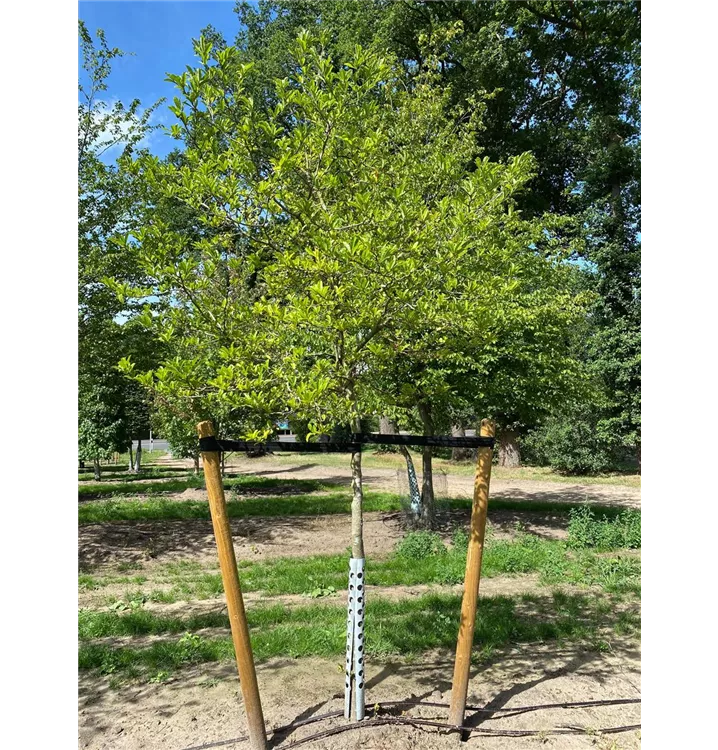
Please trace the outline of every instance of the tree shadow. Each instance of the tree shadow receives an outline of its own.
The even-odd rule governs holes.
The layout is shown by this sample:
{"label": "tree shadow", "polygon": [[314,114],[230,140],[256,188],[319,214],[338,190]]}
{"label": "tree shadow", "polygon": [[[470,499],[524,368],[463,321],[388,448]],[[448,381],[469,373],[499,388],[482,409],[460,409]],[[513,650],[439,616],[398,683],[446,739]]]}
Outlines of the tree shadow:
{"label": "tree shadow", "polygon": [[[139,562],[159,558],[184,559],[196,556],[208,556],[216,560],[216,545],[211,519],[196,519],[105,522],[79,526],[78,539],[79,544],[78,555],[80,572],[90,572],[98,567],[125,562]],[[295,542],[300,541],[305,547],[316,527],[316,515],[286,516],[231,518],[230,525],[238,561],[247,558],[246,550],[257,545],[281,545],[288,554],[297,554]],[[347,546],[348,533],[346,539],[337,539],[335,552],[343,552]],[[328,550],[307,549],[306,554],[316,554]],[[342,515],[334,514],[332,516],[341,519]]]}
{"label": "tree shadow", "polygon": [[[307,464],[295,465],[273,469],[265,469],[258,471],[253,470],[244,472],[250,474],[258,476],[266,476],[278,474],[283,474],[315,468],[319,464],[313,463],[309,463]],[[234,467],[231,466],[227,468],[241,470],[247,467]],[[321,481],[326,481],[322,479]]]}
{"label": "tree shadow", "polygon": [[[487,518],[490,527],[500,534],[508,536],[514,534],[519,526],[528,533],[548,539],[557,539],[566,538],[569,515],[565,513],[497,509],[492,510],[490,500]],[[439,509],[435,516],[436,526],[435,530],[447,540],[458,529],[466,529],[469,523],[471,515],[470,507],[465,509]]]}
{"label": "tree shadow", "polygon": [[275,747],[286,740],[300,728],[299,726],[292,726],[312,717],[319,709],[326,705],[326,700],[322,700],[301,712],[285,726],[274,730],[271,737],[268,742],[269,747]]}
{"label": "tree shadow", "polygon": [[[640,500],[637,496],[637,488],[614,485],[558,485],[549,489],[536,489],[526,490],[518,486],[501,487],[490,490],[489,509],[491,505],[491,498],[533,502],[560,503],[583,505],[588,505],[592,504],[636,508],[640,507]],[[610,487],[610,492],[606,492],[606,487]]]}

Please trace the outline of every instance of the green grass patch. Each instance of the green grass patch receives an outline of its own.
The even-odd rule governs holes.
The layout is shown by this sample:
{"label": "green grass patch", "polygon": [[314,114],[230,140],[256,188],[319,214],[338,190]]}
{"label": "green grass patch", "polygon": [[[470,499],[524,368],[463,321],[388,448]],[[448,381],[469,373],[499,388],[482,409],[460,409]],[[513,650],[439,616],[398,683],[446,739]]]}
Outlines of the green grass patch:
{"label": "green grass patch", "polygon": [[[127,466],[115,465],[105,466],[101,467],[101,479],[124,479],[129,482],[132,481],[139,481],[150,478],[165,478],[195,476],[191,469],[149,464],[148,466],[143,466],[139,474],[130,473]],[[78,470],[78,481],[89,481],[94,479],[94,471],[87,468]]]}
{"label": "green grass patch", "polygon": [[546,568],[541,571],[541,581],[547,585],[565,583],[578,585],[597,586],[610,593],[641,596],[641,561],[636,555],[618,554],[607,557],[584,551],[575,556],[568,555],[562,564]]}
{"label": "green grass patch", "polygon": [[[149,448],[149,444],[143,445],[142,456],[142,465],[145,466],[151,465],[163,457],[172,458],[169,452],[160,449],[150,450]],[[129,452],[125,452],[117,455],[118,463],[114,465],[119,466],[128,466],[129,462]],[[133,450],[133,460],[136,460],[136,452]],[[90,462],[86,461],[86,466],[91,464]],[[108,462],[108,466],[112,466],[113,464]]]}
{"label": "green grass patch", "polygon": [[[107,674],[146,677],[194,663],[232,660],[234,655],[230,637],[206,638],[190,631],[205,627],[229,627],[226,615],[206,614],[185,618],[159,615],[148,612],[135,612],[124,614],[82,612],[80,616],[81,639],[94,638],[102,635],[185,634],[177,640],[157,642],[145,648],[123,647],[82,642],[79,651],[79,668]],[[507,644],[561,640],[596,641],[605,628],[624,633],[638,631],[638,616],[629,612],[617,613],[610,602],[588,595],[569,595],[558,592],[548,597],[525,596],[519,597],[494,596],[482,598],[478,611],[474,642],[485,654]],[[366,609],[366,653],[368,657],[395,655],[417,655],[436,648],[451,649],[455,646],[460,617],[461,597],[448,595],[428,595],[416,599],[396,601],[369,598]],[[273,605],[247,610],[254,654],[259,661],[278,656],[299,658],[305,656],[339,657],[345,651],[345,606],[315,604],[294,608]]]}
{"label": "green grass patch", "polygon": [[596,511],[588,507],[570,509],[570,520],[568,526],[568,544],[575,549],[594,548],[604,550],[608,550],[620,548],[641,548],[641,513],[634,510],[624,510],[612,517],[604,514],[600,518]]}
{"label": "green grass patch", "polygon": [[[423,560],[427,558],[438,556],[443,556],[447,550],[440,535],[430,531],[414,531],[406,534],[396,546],[396,553],[398,557],[416,560]],[[461,546],[465,548],[462,536],[461,541]]]}
{"label": "green grass patch", "polygon": [[[167,499],[128,499],[124,498],[80,505],[78,510],[79,524],[131,520],[159,520],[210,519],[209,507],[206,501],[179,501]],[[345,492],[318,495],[300,495],[249,497],[242,500],[228,500],[227,509],[229,517],[280,516],[350,513],[351,496]],[[366,493],[364,505],[364,511],[401,510],[400,497],[388,493]],[[244,483],[242,489],[253,487],[248,483]],[[297,482],[306,480],[293,480]]]}
{"label": "green grass patch", "polygon": [[142,575],[130,576],[113,575],[103,576],[96,576],[89,574],[80,574],[78,577],[78,587],[82,590],[95,590],[110,585],[129,585],[140,586],[146,583],[148,580],[147,576]]}
{"label": "green grass patch", "polygon": [[[225,480],[225,486],[238,492],[269,491],[278,487],[312,492],[326,490],[322,495],[268,495],[227,501],[228,516],[236,518],[262,516],[270,517],[302,515],[349,514],[351,509],[351,494],[347,491],[328,491],[331,487],[312,480],[285,480],[244,477],[236,480]],[[206,501],[184,501],[167,498],[117,498],[79,505],[79,524],[122,521],[209,519],[209,509]],[[569,503],[514,500],[500,498],[489,502],[489,519],[493,511],[504,510],[568,515],[571,511],[585,506]],[[364,512],[384,512],[401,510],[403,506],[401,497],[395,493],[371,491],[364,493]],[[442,499],[438,504],[440,510],[470,510],[471,498]],[[593,509],[609,518],[619,515],[623,510],[608,506],[594,505]],[[104,496],[114,495],[116,487],[122,487],[124,495],[131,489],[140,491],[138,487],[117,484],[105,486]],[[167,494],[169,482],[146,484],[153,489],[146,494]],[[92,492],[83,492],[84,486],[79,495],[93,496]],[[185,490],[188,486],[183,482],[179,488]],[[198,480],[197,487],[204,486]]]}
{"label": "green grass patch", "polygon": [[131,636],[168,633],[178,633],[212,627],[229,627],[227,615],[218,613],[203,613],[187,618],[159,615],[143,609],[123,613],[83,610],[79,611],[79,640],[87,640],[100,637],[115,636]]}
{"label": "green grass patch", "polygon": [[[573,549],[569,543],[546,539],[520,531],[513,539],[496,539],[489,535],[483,557],[482,576],[537,574],[544,585],[565,583],[600,587],[610,592],[640,595],[641,558],[625,549],[606,556],[593,549]],[[450,546],[445,546],[440,536],[429,532],[408,533],[398,544],[395,553],[385,558],[370,559],[366,567],[371,585],[384,586],[434,584],[459,584],[463,582],[468,538],[465,529],[457,529]],[[316,597],[327,595],[346,586],[347,554],[341,554],[306,557],[275,558],[262,561],[241,560],[238,566],[243,588],[248,591],[261,591],[270,595],[299,594]],[[78,579],[79,589],[94,590],[111,584],[138,585],[147,584],[143,591],[128,594],[128,600],[143,595],[153,601],[166,602],[214,598],[222,594],[222,580],[216,565],[204,566],[194,560],[167,562],[152,572],[151,579],[141,573],[141,564],[123,563],[117,567],[117,573],[136,573],[132,575],[82,573]],[[161,589],[152,589],[158,584],[163,584]],[[192,508],[192,503],[181,503]]]}
{"label": "green grass patch", "polygon": [[[575,585],[598,586],[609,592],[640,595],[641,558],[631,553],[617,553],[608,557],[591,550],[572,551],[564,542],[544,539],[524,533],[511,540],[488,538],[482,561],[482,577],[538,573],[541,583],[548,585],[566,583]],[[255,562],[244,560],[238,566],[243,589],[247,591],[261,591],[268,595],[301,594],[311,596],[344,589],[347,583],[347,553],[296,558],[277,558]],[[367,579],[371,585],[384,586],[436,584],[449,585],[463,583],[466,555],[466,534],[460,530],[454,536],[454,544],[446,549],[438,536],[441,552],[435,540],[426,543],[423,553],[414,552],[407,557],[405,541],[400,543],[396,553],[384,559],[368,559],[367,564]],[[161,590],[145,589],[144,595],[152,601],[168,602],[215,598],[223,593],[221,576],[216,568],[207,570],[197,563],[168,563],[152,582],[166,584]],[[86,588],[97,588],[110,582],[117,583],[123,579],[95,579],[91,576],[83,575],[80,583]],[[142,594],[136,592],[127,594],[126,599],[133,600]]]}
{"label": "green grass patch", "polygon": [[[82,484],[78,488],[79,497],[96,497],[119,496],[131,494],[142,494],[146,495],[176,493],[192,488],[201,489],[205,487],[203,476],[188,475],[181,479],[169,479],[165,481],[143,482],[144,477],[137,477],[127,481],[107,484],[99,483]],[[225,479],[223,483],[225,488],[238,492],[253,492],[279,490],[310,492],[333,488],[333,486],[314,480],[266,478],[249,475],[244,475]]]}

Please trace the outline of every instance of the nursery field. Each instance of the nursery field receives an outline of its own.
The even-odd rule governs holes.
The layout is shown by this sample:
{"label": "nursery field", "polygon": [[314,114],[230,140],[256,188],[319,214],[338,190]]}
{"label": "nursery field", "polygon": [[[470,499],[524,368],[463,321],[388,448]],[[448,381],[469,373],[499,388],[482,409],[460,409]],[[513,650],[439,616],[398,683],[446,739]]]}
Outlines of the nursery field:
{"label": "nursery field", "polygon": [[[466,747],[507,748],[639,748],[640,729],[605,734],[600,729],[640,725],[640,479],[630,475],[566,478],[538,469],[503,470],[494,466],[468,702],[466,724],[476,728]],[[123,464],[104,466],[101,483],[79,472],[79,746],[85,748],[198,750],[207,747],[248,748],[245,719],[203,478],[193,476],[191,463],[154,455],[140,475],[128,474]],[[350,476],[347,456],[290,454],[257,459],[229,456],[224,485],[271,747],[288,747],[316,731],[342,726],[341,717],[276,733],[282,726],[343,708],[347,560],[350,537]],[[435,460],[439,513],[436,533],[406,531],[403,510],[403,462],[397,455],[364,453],[366,577],[366,705],[369,719],[376,703],[409,699],[448,704],[461,602],[473,479],[471,466]],[[384,725],[324,737],[306,745],[313,748],[456,748],[456,738],[425,725]],[[393,714],[445,721],[448,709],[442,706],[399,706]],[[504,731],[537,730],[529,736],[491,734]],[[572,708],[544,705],[589,702]],[[377,713],[389,719],[389,707]]]}

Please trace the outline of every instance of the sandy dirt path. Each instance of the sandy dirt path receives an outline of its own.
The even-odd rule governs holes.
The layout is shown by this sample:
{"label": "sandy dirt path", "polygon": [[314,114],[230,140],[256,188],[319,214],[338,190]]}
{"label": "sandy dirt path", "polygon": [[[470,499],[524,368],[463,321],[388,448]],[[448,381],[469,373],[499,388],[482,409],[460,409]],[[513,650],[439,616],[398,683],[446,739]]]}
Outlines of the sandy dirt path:
{"label": "sandy dirt path", "polygon": [[[79,746],[86,750],[187,750],[211,743],[238,750],[250,747],[247,741],[225,742],[246,735],[246,722],[233,664],[207,664],[187,670],[167,683],[109,689],[107,679],[81,673],[79,692]],[[612,640],[610,652],[599,653],[575,644],[527,644],[496,655],[490,664],[472,667],[468,704],[497,709],[550,703],[640,698],[639,651],[633,641]],[[485,728],[547,730],[563,725],[586,728],[583,734],[524,738],[474,735],[463,747],[502,750],[529,748],[635,750],[640,747],[640,733],[635,730],[605,737],[595,733],[597,728],[640,724],[640,704],[488,714],[466,711],[466,724]],[[304,719],[343,707],[343,683],[341,659],[273,659],[257,666],[266,724],[271,731],[298,719]],[[453,655],[449,653],[430,653],[415,661],[395,658],[367,661],[367,706],[382,701],[413,698],[442,703],[449,702]],[[355,730],[307,744],[314,750],[364,749],[421,750],[457,748],[456,737],[427,728],[388,726]],[[275,748],[288,747],[297,739],[344,722],[335,718],[275,736]],[[445,722],[446,708],[414,708],[409,714]]]}

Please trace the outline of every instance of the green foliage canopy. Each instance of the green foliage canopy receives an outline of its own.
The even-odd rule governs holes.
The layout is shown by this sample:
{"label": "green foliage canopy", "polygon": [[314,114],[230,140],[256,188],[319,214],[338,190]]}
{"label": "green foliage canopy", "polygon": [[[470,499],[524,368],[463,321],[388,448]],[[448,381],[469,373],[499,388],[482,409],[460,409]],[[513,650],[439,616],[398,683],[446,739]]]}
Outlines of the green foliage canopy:
{"label": "green foliage canopy", "polygon": [[441,387],[455,398],[465,373],[484,378],[511,334],[532,335],[553,376],[559,364],[540,348],[581,314],[585,300],[567,291],[561,223],[549,217],[528,221],[516,209],[516,196],[533,174],[533,160],[525,154],[498,165],[476,155],[477,107],[448,116],[449,98],[436,90],[429,75],[410,91],[403,86],[395,64],[357,46],[351,59],[338,68],[317,40],[304,33],[297,41],[292,74],[276,83],[276,105],[269,110],[258,107],[247,89],[251,67],[240,62],[234,47],[213,52],[206,38],[196,42],[202,66],[171,78],[181,91],[172,108],[179,121],[172,131],[187,146],[179,163],[144,155],[134,166],[156,193],[179,201],[194,211],[201,229],[190,236],[158,213],[137,232],[139,264],[152,283],[147,289],[124,289],[126,296],[155,295],[167,300],[156,315],[143,318],[171,348],[174,357],[139,378],[164,398],[190,411],[232,415],[248,437],[265,436],[285,411],[312,421],[312,431],[321,432],[338,422],[346,424],[389,403],[413,405],[419,395]]}

